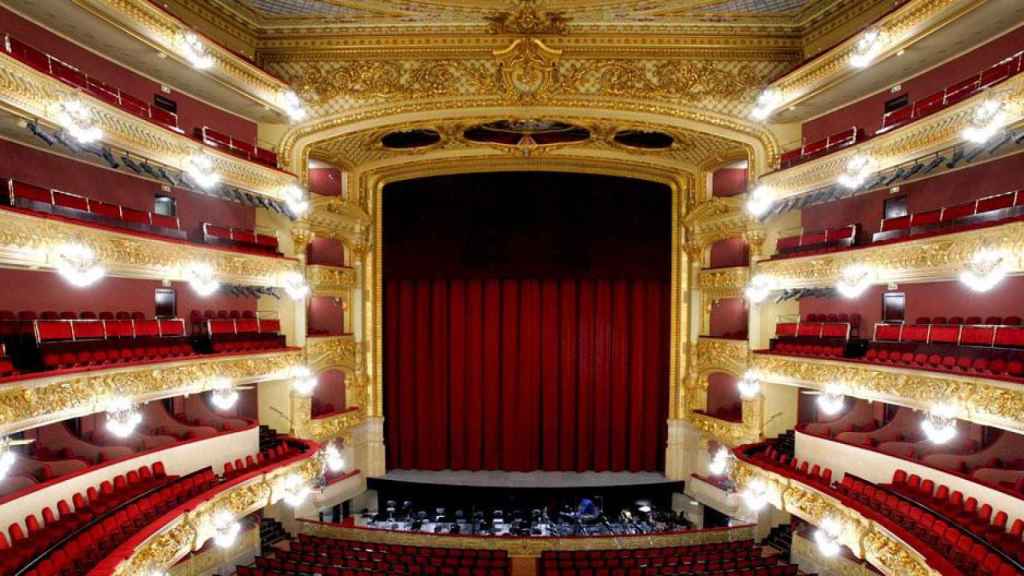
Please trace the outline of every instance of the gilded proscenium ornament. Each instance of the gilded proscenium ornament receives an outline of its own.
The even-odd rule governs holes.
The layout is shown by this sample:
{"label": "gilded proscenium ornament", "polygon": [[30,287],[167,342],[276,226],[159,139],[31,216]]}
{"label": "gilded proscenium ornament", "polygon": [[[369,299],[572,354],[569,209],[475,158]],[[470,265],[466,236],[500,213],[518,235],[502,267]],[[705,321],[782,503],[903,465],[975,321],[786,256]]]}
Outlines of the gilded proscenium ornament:
{"label": "gilded proscenium ornament", "polygon": [[228,551],[213,547],[197,552],[186,559],[176,564],[167,572],[167,576],[195,576],[203,574],[214,574],[218,568],[222,566],[226,559],[237,559],[240,563],[243,559],[253,557],[259,553],[260,543],[260,533],[257,527],[250,527],[239,535],[238,543]]}
{"label": "gilded proscenium ornament", "polygon": [[[875,59],[882,60],[902,50],[961,15],[966,14],[984,2],[980,0],[910,0],[898,9],[887,14],[873,25],[884,38],[885,46]],[[771,83],[767,87],[777,89],[781,97],[775,109],[780,110],[796,104],[860,72],[849,63],[855,46],[860,39],[860,34],[851,37]]]}
{"label": "gilded proscenium ornament", "polygon": [[200,261],[209,264],[220,281],[255,286],[279,286],[284,273],[301,270],[297,261],[291,259],[208,248],[200,245],[169,241],[75,224],[12,211],[0,211],[0,266],[30,267],[48,269],[52,267],[49,257],[51,251],[68,242],[81,243],[93,250],[99,262],[111,275],[130,277],[187,281],[189,267],[193,262]]}
{"label": "gilded proscenium ornament", "polygon": [[139,402],[211,390],[216,377],[226,377],[237,383],[249,383],[285,377],[304,362],[303,352],[296,350],[225,357],[201,357],[162,363],[130,366],[37,378],[8,383],[0,388],[0,434],[6,434],[105,410],[109,402],[116,397],[127,397]]}
{"label": "gilded proscenium ornament", "polygon": [[347,297],[353,289],[358,288],[357,274],[354,268],[323,265],[311,265],[306,268],[308,282],[313,295],[324,296]]}
{"label": "gilded proscenium ornament", "polygon": [[[179,19],[166,10],[147,0],[72,0],[77,4],[168,55],[181,54],[180,39],[184,33],[192,31]],[[213,77],[236,92],[284,114],[283,96],[290,88],[283,82],[237,54],[214,41],[205,41],[204,45],[207,51],[216,61],[215,66],[202,72]]]}
{"label": "gilded proscenium ornament", "polygon": [[569,18],[561,11],[550,11],[542,10],[544,3],[540,0],[513,0],[514,11],[505,11],[485,17],[489,23],[488,29],[491,34],[499,34],[536,35],[553,34],[564,34],[568,33]]}
{"label": "gilded proscenium ornament", "polygon": [[736,527],[725,530],[702,530],[686,531],[669,534],[651,534],[641,538],[601,537],[584,537],[552,538],[520,537],[484,538],[468,536],[445,535],[441,536],[419,533],[352,528],[346,528],[340,525],[302,521],[300,525],[301,534],[352,541],[443,548],[506,550],[509,556],[539,558],[545,551],[558,551],[643,548],[688,546],[710,543],[748,540],[753,538],[753,526]]}
{"label": "gilded proscenium ornament", "polygon": [[749,462],[738,459],[733,464],[733,478],[740,493],[755,480],[760,480],[766,486],[769,503],[780,510],[798,517],[814,525],[819,525],[828,518],[838,521],[843,528],[838,539],[857,556],[865,559],[887,576],[939,576],[939,572],[928,566],[923,555],[895,536],[882,525],[843,505],[839,500],[821,492],[816,488],[793,479],[759,467]]}
{"label": "gilded proscenium ornament", "polygon": [[883,245],[809,256],[761,261],[757,267],[758,272],[776,278],[781,288],[805,288],[830,286],[835,284],[844,268],[853,265],[865,265],[876,274],[875,283],[937,281],[955,279],[979,250],[988,249],[1005,251],[1009,255],[1008,264],[1010,274],[1024,270],[1021,260],[1024,249],[1024,222],[1013,222],[1002,225]]}
{"label": "gilded proscenium ornament", "polygon": [[214,534],[214,516],[223,511],[228,511],[235,520],[274,504],[282,499],[281,480],[293,474],[297,474],[310,483],[321,473],[321,464],[316,454],[317,450],[312,448],[305,458],[274,469],[223,491],[172,520],[157,533],[133,549],[127,550],[131,555],[119,564],[113,572],[113,576],[139,576],[153,570],[163,570],[169,568],[186,555],[201,548]]}
{"label": "gilded proscenium ornament", "polygon": [[688,231],[688,239],[697,249],[703,249],[718,241],[733,238],[743,237],[748,230],[760,228],[760,224],[750,216],[744,207],[744,196],[713,197],[709,200],[700,203],[685,216],[684,223]]}
{"label": "gilded proscenium ornament", "polygon": [[309,336],[306,340],[305,352],[309,368],[315,373],[321,373],[328,370],[339,370],[348,373],[354,372],[360,368],[360,360],[362,347],[360,343],[355,341],[354,336],[350,334],[337,336]]}
{"label": "gilded proscenium ornament", "polygon": [[[866,156],[872,159],[872,171],[877,172],[903,164],[949,148],[962,142],[964,129],[970,127],[977,107],[995,95],[988,90],[919,120],[874,137],[858,145],[782,170],[766,174],[758,182],[765,186],[774,202],[835,184],[846,169],[848,162],[856,156]],[[1011,126],[1024,121],[1024,75],[1016,75],[998,86],[994,94],[1003,102],[1006,116],[1005,125]]]}
{"label": "gilded proscenium ornament", "polygon": [[303,221],[303,225],[310,230],[317,236],[337,239],[350,247],[364,238],[365,230],[370,224],[369,216],[355,201],[338,197],[316,197],[312,200],[310,210]]}
{"label": "gilded proscenium ornament", "polygon": [[696,355],[697,384],[706,387],[707,375],[713,372],[724,372],[739,377],[746,371],[749,365],[749,346],[746,340],[700,337],[697,342]]}
{"label": "gilded proscenium ornament", "polygon": [[808,538],[795,533],[792,542],[792,553],[793,561],[800,559],[803,566],[803,559],[813,563],[805,568],[810,568],[820,574],[827,574],[831,576],[878,576],[876,572],[866,563],[857,561],[841,555],[829,558],[821,555],[816,544]]}
{"label": "gilded proscenium ornament", "polygon": [[713,300],[742,297],[744,290],[749,279],[749,268],[744,266],[710,269],[702,269],[699,274],[698,281],[698,286],[704,298]]}
{"label": "gilded proscenium ornament", "polygon": [[735,422],[721,419],[698,412],[690,411],[689,416],[690,422],[696,429],[720,443],[731,448],[741,445],[760,441],[763,416],[763,399],[745,400],[742,404],[742,422]]}
{"label": "gilded proscenium ornament", "polygon": [[68,99],[81,99],[89,106],[96,124],[104,133],[103,142],[141,158],[145,158],[174,169],[183,169],[190,156],[198,150],[204,150],[213,160],[213,167],[221,176],[221,182],[268,198],[284,201],[284,189],[298,181],[294,175],[245,160],[200,144],[186,135],[174,132],[104,102],[34,69],[4,54],[0,59],[0,105],[13,113],[30,120],[37,120],[55,127],[59,124],[53,119],[60,103]]}
{"label": "gilded proscenium ornament", "polygon": [[313,439],[323,443],[336,439],[341,439],[347,443],[351,441],[352,434],[355,428],[364,422],[366,415],[365,409],[358,407],[324,417],[310,419],[304,428],[297,431],[300,437]]}
{"label": "gilded proscenium ornament", "polygon": [[957,373],[935,372],[855,362],[754,353],[752,359],[752,369],[756,370],[764,382],[802,387],[825,391],[827,386],[851,397],[902,405],[921,410],[928,410],[939,404],[955,406],[957,418],[1024,434],[1024,388],[1018,384]]}

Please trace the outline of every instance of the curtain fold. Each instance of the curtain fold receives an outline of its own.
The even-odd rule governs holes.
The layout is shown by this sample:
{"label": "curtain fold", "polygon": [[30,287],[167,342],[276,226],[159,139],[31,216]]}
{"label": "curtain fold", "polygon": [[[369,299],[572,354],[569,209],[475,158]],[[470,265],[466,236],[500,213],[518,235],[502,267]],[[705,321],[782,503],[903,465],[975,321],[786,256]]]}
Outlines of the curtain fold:
{"label": "curtain fold", "polygon": [[385,389],[387,458],[389,468],[440,470],[658,471],[663,468],[668,396],[669,334],[669,285],[667,281],[587,279],[450,279],[398,280],[385,283]]}

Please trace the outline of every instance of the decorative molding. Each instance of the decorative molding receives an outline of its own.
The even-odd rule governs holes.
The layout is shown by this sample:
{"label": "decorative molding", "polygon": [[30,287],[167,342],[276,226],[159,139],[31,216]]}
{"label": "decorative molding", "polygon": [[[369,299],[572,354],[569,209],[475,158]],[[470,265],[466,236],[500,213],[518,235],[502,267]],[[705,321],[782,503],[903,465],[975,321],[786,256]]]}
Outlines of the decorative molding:
{"label": "decorative molding", "polygon": [[344,335],[340,336],[307,336],[305,350],[308,366],[315,374],[330,370],[337,370],[349,373],[357,372],[360,368],[360,354],[362,347],[360,343],[356,342],[353,335]]}
{"label": "decorative molding", "polygon": [[237,544],[227,551],[214,546],[197,552],[177,563],[167,572],[167,576],[199,576],[215,574],[217,569],[224,565],[242,563],[259,553],[261,544],[258,525],[243,531],[238,540]]}
{"label": "decorative molding", "polygon": [[315,236],[337,239],[355,250],[356,245],[362,243],[370,223],[369,215],[356,203],[339,197],[314,197],[311,203],[310,211],[302,222]]}
{"label": "decorative molding", "polygon": [[[120,29],[125,33],[141,40],[160,52],[189,65],[181,54],[181,37],[185,32],[195,32],[179,19],[149,0],[72,0],[78,5]],[[215,41],[206,40],[204,44],[208,52],[216,61],[212,68],[196,73],[211,77],[221,84],[229,87],[239,94],[246,96],[264,106],[274,109],[285,117],[284,94],[291,89],[286,83],[265,71],[252,62],[223,47]]]}
{"label": "decorative molding", "polygon": [[355,268],[320,265],[310,265],[306,267],[307,280],[314,295],[323,296],[331,296],[347,298],[353,289],[358,288],[358,280]]}
{"label": "decorative molding", "polygon": [[746,371],[749,365],[749,344],[747,340],[725,339],[706,337],[700,337],[697,342],[696,355],[697,385],[706,386],[707,375],[713,372],[724,372],[739,377]]}
{"label": "decorative molding", "polygon": [[745,444],[761,441],[763,416],[763,398],[749,401],[743,401],[742,406],[743,422],[736,422],[720,419],[703,413],[691,411],[689,415],[689,420],[692,425],[705,436],[712,438],[722,445],[732,448]]}
{"label": "decorative molding", "polygon": [[[983,4],[985,0],[909,0],[901,7],[885,15],[873,25],[887,39],[885,48],[876,58],[876,62],[888,58]],[[844,41],[820,54],[810,61],[801,65],[768,85],[778,91],[781,97],[776,109],[781,110],[797,104],[864,71],[855,68],[849,63],[860,35],[853,35]]]}
{"label": "decorative molding", "polygon": [[60,103],[67,98],[80,98],[87,101],[97,125],[103,130],[105,143],[138,156],[180,171],[194,152],[201,150],[213,158],[215,170],[221,174],[223,184],[236,187],[272,199],[284,201],[284,188],[297,183],[297,178],[292,174],[248,161],[199,143],[188,136],[157,125],[104,102],[3,54],[0,58],[0,106],[17,115],[29,120],[37,119],[54,127],[58,126],[53,117]]}
{"label": "decorative molding", "polygon": [[710,543],[751,540],[753,536],[753,526],[742,526],[725,529],[692,530],[671,534],[651,534],[640,537],[570,537],[566,538],[506,537],[495,538],[428,534],[359,528],[347,528],[340,525],[311,522],[302,522],[300,533],[313,536],[361,542],[443,548],[506,550],[509,556],[539,558],[544,551],[561,551],[607,549],[637,549],[641,548],[686,546]]}
{"label": "decorative molding", "polygon": [[938,404],[950,405],[956,409],[956,418],[1024,434],[1024,387],[1017,383],[979,377],[957,372],[934,372],[856,362],[755,353],[752,358],[751,368],[756,370],[764,382],[802,387],[824,391],[826,387],[852,397],[906,406],[921,410],[927,410]]}
{"label": "decorative molding", "polygon": [[513,12],[505,11],[484,17],[489,22],[488,31],[493,34],[541,35],[546,34],[564,35],[568,33],[569,19],[563,11],[540,11],[538,0],[513,0]]}
{"label": "decorative molding", "polygon": [[698,287],[703,297],[708,300],[715,301],[726,298],[738,298],[743,296],[744,290],[749,280],[749,268],[744,266],[713,269],[701,269],[698,278]]}
{"label": "decorative molding", "polygon": [[754,219],[750,217],[744,207],[745,195],[729,197],[715,197],[700,203],[688,213],[684,220],[688,233],[688,244],[692,245],[696,254],[718,241],[733,238],[741,238],[748,230],[758,229],[762,226]]}
{"label": "decorative molding", "polygon": [[865,559],[887,576],[940,576],[939,572],[928,566],[923,555],[895,536],[882,525],[845,506],[838,500],[810,486],[771,471],[766,470],[739,458],[734,463],[733,476],[740,493],[755,479],[762,481],[767,489],[769,503],[781,511],[794,515],[816,526],[830,518],[840,523],[843,528],[839,540],[858,557]]}
{"label": "decorative molding", "polygon": [[1020,259],[1024,251],[1024,222],[1011,222],[1006,224],[934,236],[918,239],[814,255],[757,262],[756,272],[774,277],[781,288],[808,288],[834,285],[845,267],[856,264],[868,266],[874,271],[876,284],[954,280],[980,249],[1003,249],[1010,255],[1007,262],[1011,273],[1024,272],[1024,262]]}
{"label": "decorative molding", "polygon": [[[872,158],[872,170],[878,172],[915,160],[951,147],[963,141],[962,131],[970,125],[976,108],[995,92],[999,94],[1005,104],[1006,122],[1008,126],[1024,121],[1024,75],[1017,75],[990,91],[984,91],[955,105],[846,149],[789,168],[764,175],[758,183],[764,185],[774,202],[835,185],[853,156],[863,155]],[[939,0],[927,0],[938,4]],[[945,4],[953,0],[941,0]]]}
{"label": "decorative molding", "polygon": [[211,390],[214,378],[225,377],[236,383],[250,383],[284,378],[303,363],[304,357],[300,350],[288,349],[284,351],[225,356],[201,356],[169,362],[153,363],[93,370],[9,382],[0,387],[0,433],[7,434],[105,410],[110,401],[116,397],[128,397],[137,403]]}
{"label": "decorative molding", "polygon": [[[811,573],[826,574],[830,576],[877,576],[877,572],[865,562],[859,562],[839,554],[834,557],[824,557],[818,550],[817,544],[804,537],[799,533],[795,533],[792,539],[792,562],[798,562],[806,572]],[[806,565],[805,562],[813,567]]]}
{"label": "decorative molding", "polygon": [[220,250],[182,241],[164,240],[102,228],[74,224],[63,220],[44,218],[21,212],[0,209],[0,266],[53,270],[51,252],[66,242],[81,243],[90,247],[110,275],[178,281],[188,281],[188,267],[195,262],[205,262],[212,267],[220,281],[255,286],[281,286],[283,274],[302,270],[294,259],[258,255],[239,251]]}
{"label": "decorative molding", "polygon": [[300,427],[297,421],[296,426],[296,433],[297,437],[313,439],[319,442],[328,442],[336,438],[342,439],[345,444],[351,443],[352,436],[356,428],[366,420],[366,411],[361,408],[355,408],[320,418],[311,418]]}
{"label": "decorative molding", "polygon": [[282,481],[293,474],[298,474],[310,483],[321,474],[321,464],[317,456],[317,447],[313,446],[304,458],[272,470],[222,491],[172,520],[158,532],[135,547],[130,556],[119,564],[112,572],[113,576],[137,576],[151,571],[168,569],[192,551],[200,549],[214,534],[214,516],[225,510],[238,519],[276,503],[283,498]]}

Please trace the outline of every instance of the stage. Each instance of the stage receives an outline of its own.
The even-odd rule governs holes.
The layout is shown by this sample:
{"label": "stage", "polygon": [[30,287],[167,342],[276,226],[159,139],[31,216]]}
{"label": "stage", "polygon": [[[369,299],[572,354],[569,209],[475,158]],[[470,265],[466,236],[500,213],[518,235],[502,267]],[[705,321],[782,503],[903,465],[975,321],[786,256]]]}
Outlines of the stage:
{"label": "stage", "polygon": [[671,484],[683,484],[668,481],[663,474],[644,472],[637,473],[625,472],[550,472],[544,471],[524,472],[476,471],[451,471],[392,470],[382,477],[373,479],[388,482],[484,488],[519,489],[577,489],[656,485]]}

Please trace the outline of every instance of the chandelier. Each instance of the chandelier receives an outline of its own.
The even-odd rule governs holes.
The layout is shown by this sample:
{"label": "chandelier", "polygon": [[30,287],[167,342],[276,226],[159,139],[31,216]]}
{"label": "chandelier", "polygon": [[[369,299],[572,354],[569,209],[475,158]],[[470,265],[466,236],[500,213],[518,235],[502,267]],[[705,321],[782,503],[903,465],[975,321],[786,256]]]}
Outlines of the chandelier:
{"label": "chandelier", "polygon": [[283,96],[283,103],[286,113],[293,122],[301,122],[307,118],[308,112],[299,96],[293,91],[286,91]]}
{"label": "chandelier", "polygon": [[994,98],[988,98],[975,108],[971,116],[970,125],[963,130],[962,135],[968,141],[978,144],[984,144],[1003,128],[1007,116],[1004,103]]}
{"label": "chandelier", "polygon": [[873,159],[869,156],[862,154],[858,154],[849,159],[842,174],[838,178],[838,183],[849,189],[855,189],[860,188],[871,174],[874,164]]}
{"label": "chandelier", "polygon": [[293,389],[299,394],[305,396],[309,396],[316,387],[318,383],[318,379],[311,371],[308,367],[299,367],[294,370],[294,378],[292,382]]}
{"label": "chandelier", "polygon": [[759,185],[751,191],[745,206],[748,212],[755,217],[759,217],[763,215],[771,208],[773,201],[771,189],[764,185]]}
{"label": "chandelier", "polygon": [[16,454],[12,448],[12,441],[6,437],[2,437],[0,440],[0,480],[4,479],[9,473],[13,467],[17,459]]}
{"label": "chandelier", "polygon": [[184,55],[193,67],[200,70],[210,69],[215,63],[213,56],[209,53],[207,48],[198,35],[191,31],[186,31],[181,33],[180,38]]}
{"label": "chandelier", "polygon": [[840,413],[843,409],[845,405],[845,399],[844,395],[833,390],[829,390],[819,395],[816,401],[818,407],[826,416],[834,416]]}
{"label": "chandelier", "polygon": [[218,511],[213,519],[214,537],[214,541],[217,546],[221,548],[230,548],[236,541],[241,529],[240,525],[229,511],[225,510]]}
{"label": "chandelier", "polygon": [[212,266],[203,262],[195,262],[189,266],[186,275],[190,286],[200,297],[208,297],[219,289],[220,283],[215,276],[215,272]]}
{"label": "chandelier", "polygon": [[283,189],[283,195],[288,209],[296,216],[301,216],[309,209],[309,202],[306,198],[306,193],[302,188],[292,183]]}
{"label": "chandelier", "polygon": [[782,94],[777,88],[769,87],[762,91],[758,97],[755,106],[749,116],[756,121],[764,121],[775,111],[782,99]]}
{"label": "chandelier", "polygon": [[333,442],[324,447],[323,452],[323,458],[326,468],[332,473],[339,473],[345,468],[345,461],[338,446]]}
{"label": "chandelier", "polygon": [[184,170],[199,187],[205,190],[211,189],[218,185],[221,180],[221,176],[215,169],[215,162],[213,157],[203,151],[196,151],[189,156],[186,160]]}
{"label": "chandelier", "polygon": [[768,496],[767,487],[761,479],[753,479],[747,486],[741,495],[746,506],[752,511],[757,512],[763,509],[768,503]]}
{"label": "chandelier", "polygon": [[839,522],[831,518],[825,518],[813,535],[820,553],[825,557],[835,557],[840,552],[841,546],[839,542],[839,538],[842,532],[842,527]]}
{"label": "chandelier", "polygon": [[709,472],[714,476],[722,476],[728,471],[731,455],[728,449],[724,447],[720,447],[714,455],[709,465]]}
{"label": "chandelier", "polygon": [[751,400],[757,397],[761,391],[761,383],[757,374],[752,370],[747,370],[737,383],[737,389],[742,399],[747,400]]}
{"label": "chandelier", "polygon": [[959,276],[960,281],[971,289],[978,292],[988,292],[1004,279],[1009,271],[1009,259],[1004,251],[982,249],[975,253]]}
{"label": "chandelier", "polygon": [[227,410],[233,407],[237,402],[239,398],[239,394],[229,379],[223,378],[219,378],[214,382],[211,394],[211,401],[219,410]]}
{"label": "chandelier", "polygon": [[69,97],[60,102],[56,111],[56,123],[78,142],[82,144],[89,144],[103,139],[104,133],[96,124],[96,120],[93,111],[80,99],[73,97]]}
{"label": "chandelier", "polygon": [[311,493],[311,489],[304,479],[300,475],[293,473],[288,476],[283,480],[281,488],[283,495],[283,500],[290,506],[295,508],[301,505]]}
{"label": "chandelier", "polygon": [[756,304],[763,302],[776,287],[776,282],[774,278],[764,274],[758,274],[751,278],[744,292],[746,297],[751,303]]}
{"label": "chandelier", "polygon": [[74,286],[81,288],[87,287],[102,279],[105,275],[105,269],[98,264],[95,252],[88,246],[78,243],[66,243],[56,249],[52,255],[54,266],[59,275]]}
{"label": "chandelier", "polygon": [[135,404],[129,398],[118,398],[113,401],[107,409],[106,418],[106,429],[119,438],[126,438],[131,435],[143,419],[142,415]]}
{"label": "chandelier", "polygon": [[954,407],[947,405],[941,405],[933,408],[926,416],[921,425],[924,432],[928,439],[935,444],[945,444],[952,440],[957,434],[955,415],[956,411]]}
{"label": "chandelier", "polygon": [[305,280],[304,276],[300,272],[291,271],[285,273],[282,278],[282,282],[285,292],[294,300],[302,300],[309,294],[309,287]]}
{"label": "chandelier", "polygon": [[843,297],[851,299],[858,298],[872,283],[872,271],[869,267],[859,264],[855,264],[842,269],[840,276],[836,284],[836,289]]}
{"label": "chandelier", "polygon": [[876,28],[868,28],[861,36],[855,44],[850,59],[851,65],[857,68],[866,68],[879,55],[885,45],[884,36],[881,31]]}

